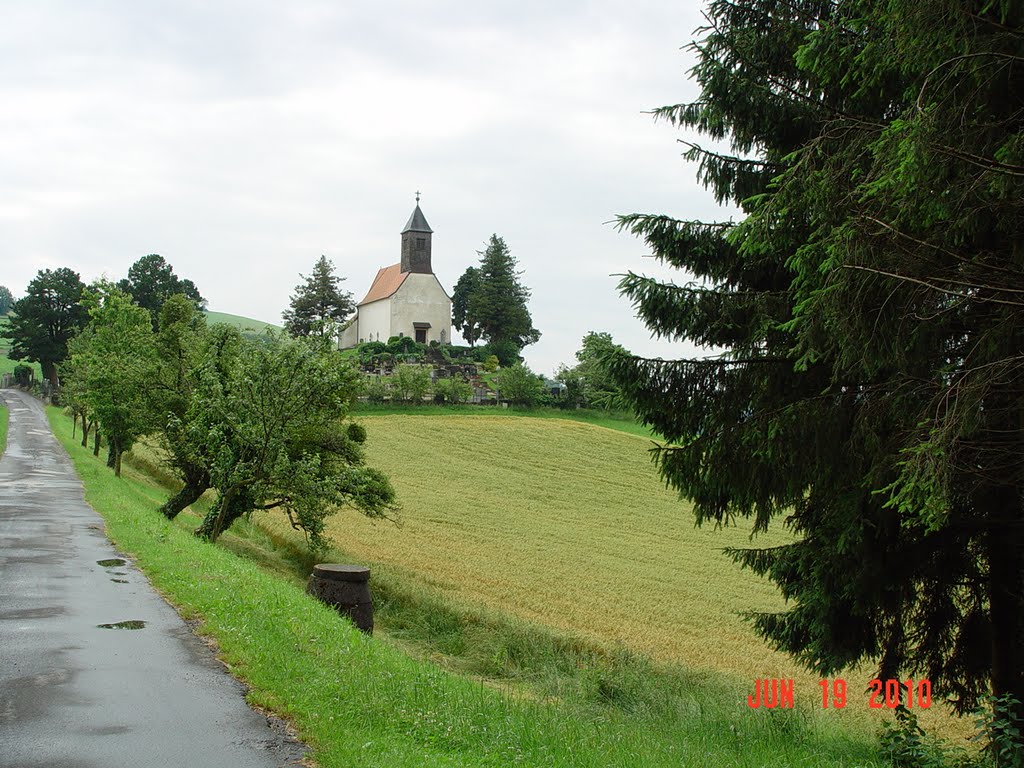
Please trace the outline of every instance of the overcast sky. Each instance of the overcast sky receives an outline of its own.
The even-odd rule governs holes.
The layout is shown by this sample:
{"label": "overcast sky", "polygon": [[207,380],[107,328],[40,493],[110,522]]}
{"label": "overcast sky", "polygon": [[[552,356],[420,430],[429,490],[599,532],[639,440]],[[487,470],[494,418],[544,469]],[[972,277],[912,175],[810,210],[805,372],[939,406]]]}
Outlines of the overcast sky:
{"label": "overcast sky", "polygon": [[550,376],[560,362],[570,362],[587,330],[607,331],[635,353],[669,357],[693,351],[682,345],[654,341],[617,291],[615,274],[631,270],[686,282],[649,259],[644,244],[607,223],[619,214],[641,211],[691,218],[728,219],[682,159],[677,130],[654,122],[644,110],[695,98],[688,45],[701,21],[699,3],[517,0],[513,2],[337,2],[33,0],[29,3],[4,3],[0,39],[0,282],[19,296],[39,269],[69,266],[89,280],[123,277],[136,258],[159,252],[208,299],[210,309],[278,322],[294,287],[322,253],[332,259],[348,290],[361,300],[378,268],[399,261],[400,231],[414,206],[414,192],[433,230],[433,269],[448,292],[494,232],[506,240],[532,293],[531,312],[542,339],[523,353],[531,367]]}

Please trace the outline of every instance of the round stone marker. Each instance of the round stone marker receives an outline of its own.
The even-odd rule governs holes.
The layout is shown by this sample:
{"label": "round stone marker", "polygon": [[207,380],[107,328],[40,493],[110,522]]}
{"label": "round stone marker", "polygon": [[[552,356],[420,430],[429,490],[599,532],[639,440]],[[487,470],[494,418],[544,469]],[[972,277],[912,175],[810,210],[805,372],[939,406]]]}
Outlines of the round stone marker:
{"label": "round stone marker", "polygon": [[343,615],[350,617],[357,627],[368,634],[372,634],[373,626],[373,611],[369,585],[370,569],[364,566],[336,564],[315,564],[307,586],[307,593],[334,607]]}

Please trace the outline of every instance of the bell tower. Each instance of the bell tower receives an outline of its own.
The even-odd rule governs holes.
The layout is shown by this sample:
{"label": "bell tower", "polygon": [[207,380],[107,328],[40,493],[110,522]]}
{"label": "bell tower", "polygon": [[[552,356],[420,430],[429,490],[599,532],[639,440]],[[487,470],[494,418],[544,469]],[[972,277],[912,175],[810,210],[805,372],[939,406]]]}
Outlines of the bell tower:
{"label": "bell tower", "polygon": [[419,206],[420,194],[417,190],[416,197],[416,206],[407,223],[401,233],[401,254],[400,273],[406,273],[410,272],[432,274],[431,255],[431,242],[432,232]]}

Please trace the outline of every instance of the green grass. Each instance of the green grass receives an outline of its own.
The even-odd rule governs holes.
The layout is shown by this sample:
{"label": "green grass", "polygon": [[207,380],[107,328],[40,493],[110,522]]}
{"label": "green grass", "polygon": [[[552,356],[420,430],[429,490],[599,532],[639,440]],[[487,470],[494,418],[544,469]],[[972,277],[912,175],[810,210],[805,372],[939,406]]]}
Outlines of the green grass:
{"label": "green grass", "polygon": [[607,428],[643,437],[656,438],[656,434],[638,422],[632,414],[591,409],[564,409],[549,407],[527,408],[468,405],[409,405],[375,404],[360,402],[356,408],[356,416],[371,415],[432,416],[500,416],[556,419],[579,422]]}
{"label": "green grass", "polygon": [[2,456],[6,446],[8,426],[8,420],[9,416],[8,409],[2,405],[0,405],[0,456]]}
{"label": "green grass", "polygon": [[[319,766],[669,766],[882,766],[869,739],[845,734],[834,724],[815,721],[804,711],[749,711],[721,681],[699,674],[658,677],[645,662],[624,652],[607,656],[579,654],[583,666],[565,678],[580,682],[551,697],[532,696],[528,689],[494,690],[494,684],[457,675],[401,652],[387,637],[366,639],[331,611],[306,596],[294,578],[276,577],[251,560],[197,540],[186,530],[195,519],[169,523],[154,510],[162,490],[128,473],[120,480],[71,437],[71,420],[51,408],[51,422],[82,476],[88,502],[106,518],[108,535],[139,564],[160,591],[188,617],[200,619],[203,632],[216,640],[228,668],[251,685],[250,701],[287,716],[312,747]],[[234,546],[260,550],[257,531],[250,539],[239,539]],[[518,625],[525,634],[517,646],[532,647],[525,623]]]}
{"label": "green grass", "polygon": [[269,327],[274,329],[281,330],[280,325],[231,314],[218,312],[213,312],[207,311],[206,314],[208,324],[221,323],[237,327],[244,331],[252,331],[259,333]]}

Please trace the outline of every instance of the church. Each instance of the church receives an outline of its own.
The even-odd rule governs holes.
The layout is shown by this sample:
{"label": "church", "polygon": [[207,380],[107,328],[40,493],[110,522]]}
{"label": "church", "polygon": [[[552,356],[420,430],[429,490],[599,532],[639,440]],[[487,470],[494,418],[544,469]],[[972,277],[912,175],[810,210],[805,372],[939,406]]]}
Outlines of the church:
{"label": "church", "polygon": [[452,310],[451,299],[433,272],[431,262],[432,232],[419,205],[419,193],[417,193],[415,208],[401,233],[401,259],[399,263],[380,268],[364,298],[358,303],[355,315],[341,332],[340,348],[350,348],[359,343],[374,341],[387,342],[389,338],[408,336],[421,343],[437,342],[444,344],[451,343],[452,323]]}

